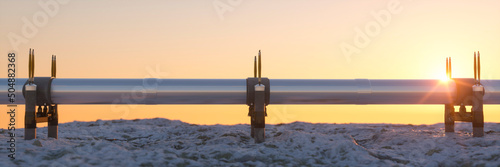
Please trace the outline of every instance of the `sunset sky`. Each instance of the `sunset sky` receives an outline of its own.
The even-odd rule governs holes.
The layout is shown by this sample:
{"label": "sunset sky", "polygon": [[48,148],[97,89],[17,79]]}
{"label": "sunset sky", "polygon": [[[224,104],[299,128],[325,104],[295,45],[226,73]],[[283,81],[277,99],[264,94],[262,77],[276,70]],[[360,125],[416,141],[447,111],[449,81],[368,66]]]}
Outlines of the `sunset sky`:
{"label": "sunset sky", "polygon": [[[4,55],[0,60],[0,65],[7,66],[7,53],[12,50],[18,53],[18,78],[28,77],[28,49],[34,47],[36,57],[35,76],[50,76],[50,59],[52,54],[57,55],[58,65],[57,78],[226,78],[243,79],[253,75],[253,57],[261,49],[263,58],[263,75],[272,79],[437,79],[445,77],[445,57],[453,57],[453,77],[473,77],[473,52],[479,50],[481,54],[483,79],[500,79],[500,18],[499,1],[489,0],[480,1],[446,0],[442,1],[420,0],[349,1],[339,0],[280,0],[272,1],[258,0],[152,1],[94,0],[82,1],[60,0],[14,1],[0,0],[0,53]],[[444,105],[269,105],[268,123],[284,123],[298,121],[318,123],[381,123],[430,124],[443,122]],[[59,109],[59,122],[149,118],[161,117],[199,124],[230,124],[249,123],[247,105],[131,105],[126,112],[112,112],[112,105],[62,105]],[[485,122],[500,122],[500,105],[485,105]],[[5,105],[1,105],[0,127],[5,128],[7,124]],[[24,127],[24,106],[19,106],[18,128]],[[2,70],[0,78],[7,78],[6,70]]]}

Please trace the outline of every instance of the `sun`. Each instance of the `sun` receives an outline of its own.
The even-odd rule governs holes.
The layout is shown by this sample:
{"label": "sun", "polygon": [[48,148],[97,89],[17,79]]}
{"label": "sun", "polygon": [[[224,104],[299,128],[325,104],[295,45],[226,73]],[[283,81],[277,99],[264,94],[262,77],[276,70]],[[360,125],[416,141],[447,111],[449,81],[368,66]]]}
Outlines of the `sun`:
{"label": "sun", "polygon": [[440,78],[440,81],[443,82],[447,82],[451,79],[446,76],[444,76]]}

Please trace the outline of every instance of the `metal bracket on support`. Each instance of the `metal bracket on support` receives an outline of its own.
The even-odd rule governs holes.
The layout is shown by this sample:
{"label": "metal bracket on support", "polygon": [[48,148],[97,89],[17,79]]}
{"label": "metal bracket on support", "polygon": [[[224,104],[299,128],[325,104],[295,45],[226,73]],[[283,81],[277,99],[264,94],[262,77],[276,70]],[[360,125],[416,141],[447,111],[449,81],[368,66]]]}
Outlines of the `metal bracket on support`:
{"label": "metal bracket on support", "polygon": [[[30,48],[29,75],[30,79],[26,82],[23,88],[23,94],[25,98],[26,104],[25,127],[25,140],[36,139],[36,123],[48,122],[48,137],[58,138],[58,117],[57,104],[53,104],[51,97],[51,87],[52,81],[55,77],[56,70],[55,68],[56,64],[56,59],[54,55],[52,57],[52,77],[34,77],[34,49],[33,52]],[[36,109],[38,105],[38,113]]]}
{"label": "metal bracket on support", "polygon": [[[449,104],[445,104],[445,132],[454,132],[454,125],[456,121],[468,122],[472,122],[472,113],[466,111],[466,106],[472,106],[473,93],[471,88],[474,84],[474,79],[470,78],[455,78],[451,79],[455,82],[456,88],[456,96],[453,102]],[[455,106],[459,106],[459,111],[455,113]]]}
{"label": "metal bracket on support", "polygon": [[[480,137],[484,136],[484,125],[483,102],[483,97],[485,93],[484,87],[480,84],[480,64],[479,51],[477,57],[475,52],[474,55],[474,79],[470,78],[454,78],[456,85],[456,98],[454,102],[450,104],[445,104],[445,132],[454,132],[454,122],[457,121],[468,122],[472,122],[473,128],[473,137]],[[446,70],[448,78],[451,79],[451,58],[447,58],[447,66]],[[471,112],[467,112],[465,106],[472,106]],[[455,112],[455,105],[459,105],[459,112]]]}
{"label": "metal bracket on support", "polygon": [[[247,104],[249,107],[249,111],[248,115],[250,116],[251,120],[251,135],[255,140],[256,143],[260,143],[265,141],[265,118],[267,115],[267,111],[266,107],[269,103],[270,91],[270,82],[268,78],[261,78],[261,55],[259,50],[258,72],[257,71],[257,62],[255,57],[254,68],[254,78],[247,78]],[[257,72],[259,77],[257,79]]]}

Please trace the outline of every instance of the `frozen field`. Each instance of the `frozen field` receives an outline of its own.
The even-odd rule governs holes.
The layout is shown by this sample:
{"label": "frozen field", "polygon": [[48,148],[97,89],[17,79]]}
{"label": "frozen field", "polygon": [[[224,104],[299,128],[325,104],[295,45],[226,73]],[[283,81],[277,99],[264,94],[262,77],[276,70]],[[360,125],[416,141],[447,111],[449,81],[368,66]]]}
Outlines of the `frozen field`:
{"label": "frozen field", "polygon": [[472,138],[470,123],[456,124],[456,134],[445,134],[443,124],[429,125],[359,124],[315,124],[299,122],[279,125],[267,125],[266,143],[256,144],[249,136],[250,125],[236,125],[232,126],[218,125],[210,126],[196,125],[164,119],[149,119],[145,120],[122,120],[66,123],[59,126],[59,140],[47,138],[47,128],[38,128],[38,140],[23,141],[23,129],[17,129],[16,160],[10,161],[7,155],[8,132],[4,129],[0,130],[1,151],[0,166],[146,166],[289,166],[491,166],[500,167],[500,123],[486,123],[485,128],[485,138]]}

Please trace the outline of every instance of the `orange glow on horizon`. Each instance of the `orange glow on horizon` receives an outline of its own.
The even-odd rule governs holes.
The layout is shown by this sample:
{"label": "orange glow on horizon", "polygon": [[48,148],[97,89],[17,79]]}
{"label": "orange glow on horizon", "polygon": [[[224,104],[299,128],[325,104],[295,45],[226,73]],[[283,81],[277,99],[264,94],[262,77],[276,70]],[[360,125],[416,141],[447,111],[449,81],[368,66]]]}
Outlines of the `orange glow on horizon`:
{"label": "orange glow on horizon", "polygon": [[[500,79],[500,66],[495,64],[500,61],[500,20],[495,16],[500,16],[500,1],[461,1],[445,0],[436,2],[428,0],[410,1],[398,1],[398,12],[391,12],[389,6],[394,0],[372,1],[274,1],[256,0],[244,2],[221,15],[213,8],[213,1],[156,1],[152,2],[136,1],[72,1],[58,7],[56,12],[52,12],[45,24],[42,17],[34,24],[26,25],[26,20],[31,21],[34,15],[46,12],[36,1],[0,1],[0,55],[0,65],[5,69],[7,52],[14,50],[18,53],[16,74],[17,78],[28,78],[28,48],[36,48],[35,77],[50,76],[51,55],[57,55],[57,78],[218,78],[243,79],[253,75],[253,57],[262,49],[262,76],[272,79],[440,79],[444,84],[452,82],[445,75],[445,57],[452,57],[453,78],[473,78],[473,52],[479,50],[481,54],[482,79]],[[443,123],[443,105],[269,105],[267,122],[272,124],[299,121],[318,123],[381,123],[424,124]],[[114,112],[112,105],[60,105],[60,122],[153,118],[158,117],[174,119],[197,124],[231,124],[248,123],[248,106],[241,105],[129,105],[126,112]],[[485,122],[500,122],[500,105],[485,105]],[[18,128],[24,127],[24,106],[19,105]],[[8,120],[5,116],[0,118],[0,128],[5,128]],[[345,55],[340,46],[348,46],[351,52]],[[6,78],[8,70],[1,70],[0,78]],[[23,37],[12,41],[12,34]],[[0,111],[5,111],[5,105],[0,105]]]}

